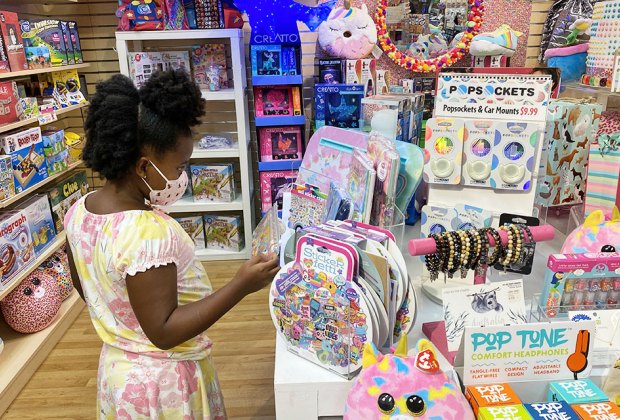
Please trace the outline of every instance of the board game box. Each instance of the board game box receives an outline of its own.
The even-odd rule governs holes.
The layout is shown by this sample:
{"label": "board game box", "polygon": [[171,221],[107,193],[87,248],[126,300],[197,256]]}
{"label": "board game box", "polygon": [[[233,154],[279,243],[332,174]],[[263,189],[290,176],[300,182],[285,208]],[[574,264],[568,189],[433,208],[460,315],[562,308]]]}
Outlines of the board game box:
{"label": "board game box", "polygon": [[0,36],[0,73],[5,73],[10,72],[10,67],[4,43],[4,41],[1,35]]}
{"label": "board game box", "polygon": [[343,73],[343,60],[339,59],[319,59],[319,78],[318,83],[323,84],[340,84],[344,82]]}
{"label": "board game box", "polygon": [[83,63],[83,57],[80,40],[79,34],[78,25],[76,21],[67,21],[70,33],[70,38],[73,48],[74,58],[75,64],[79,64]]}
{"label": "board game box", "polygon": [[274,204],[277,204],[278,210],[282,210],[283,198],[283,192],[294,184],[297,177],[298,171],[266,171],[260,173],[261,196],[262,210],[263,212],[267,212]]}
{"label": "board game box", "polygon": [[53,127],[49,127],[44,131],[42,132],[42,136],[44,151],[44,156],[49,157],[59,153],[67,148],[66,144],[64,140],[64,129],[58,129]]}
{"label": "board game box", "polygon": [[2,35],[3,41],[10,67],[10,70],[14,72],[26,70],[29,68],[26,60],[24,48],[24,43],[22,39],[18,17],[16,13],[5,11],[0,11],[0,31]]}
{"label": "board game box", "polygon": [[4,213],[0,215],[0,259],[2,263],[0,271],[0,289],[8,287],[19,272],[32,265],[36,259],[34,248],[27,218],[23,211],[16,210]]}
{"label": "board game box", "polygon": [[282,55],[283,51],[281,45],[251,45],[251,55],[252,75],[255,76],[278,75],[282,75]]}
{"label": "board game box", "polygon": [[220,66],[220,78],[221,88],[225,89],[230,87],[227,70],[226,44],[205,44],[192,47],[191,57],[193,69],[194,79],[203,90],[209,88],[209,79],[207,73],[211,65],[216,65]]}
{"label": "board game box", "polygon": [[212,249],[239,252],[244,248],[244,239],[241,230],[241,218],[238,216],[224,216],[204,215],[204,225],[207,245],[207,249]]}
{"label": "board game box", "polygon": [[195,249],[205,249],[206,245],[205,238],[205,232],[203,220],[203,216],[190,216],[186,217],[180,217],[175,219],[192,239],[195,245]]}
{"label": "board game box", "polygon": [[64,218],[70,207],[82,197],[88,193],[89,187],[86,172],[80,171],[63,179],[55,186],[47,190],[47,194],[50,202],[55,228],[58,233],[64,230]]}
{"label": "board game box", "polygon": [[360,85],[336,84],[317,84],[315,87],[315,111],[316,129],[326,125],[342,128],[360,128],[361,112],[361,101],[364,96],[364,87]]}
{"label": "board game box", "polygon": [[8,124],[18,120],[17,105],[19,98],[16,83],[13,81],[7,81],[5,82],[0,82],[0,124]]}
{"label": "board game box", "polygon": [[16,208],[23,211],[27,218],[35,253],[37,257],[54,242],[56,235],[54,224],[49,202],[47,196],[39,193],[22,203]]}
{"label": "board game box", "polygon": [[16,192],[19,193],[40,182],[48,177],[47,167],[44,155],[43,144],[40,127],[35,127],[24,131],[6,135],[0,139],[0,145],[1,153],[10,155],[12,159],[12,167],[14,172]]}
{"label": "board game box", "polygon": [[211,201],[233,202],[235,198],[234,175],[234,169],[231,163],[226,165],[191,165],[192,190],[194,201],[198,202]]}
{"label": "board game box", "polygon": [[49,48],[45,47],[26,47],[25,50],[26,58],[29,70],[47,68],[52,67]]}
{"label": "board game box", "polygon": [[50,52],[52,66],[64,66],[68,64],[67,49],[65,42],[64,34],[61,27],[61,21],[56,19],[45,19],[37,21],[21,20],[20,24],[23,40],[25,47],[47,47]]}
{"label": "board game box", "polygon": [[274,116],[297,116],[302,115],[301,108],[301,96],[299,87],[283,86],[276,86],[272,87],[254,87],[255,112],[257,117]]}
{"label": "board game box", "polygon": [[288,127],[266,127],[260,128],[259,133],[261,161],[290,160],[299,160],[302,156],[302,139],[301,128],[297,126],[290,126]]}
{"label": "board game box", "polygon": [[0,155],[0,201],[4,201],[14,196],[15,194],[15,188],[14,177],[12,167],[12,160],[10,156],[6,155]]}
{"label": "board game box", "polygon": [[64,21],[60,21],[60,26],[63,36],[63,40],[64,40],[67,58],[67,64],[71,65],[75,64],[75,59],[73,45],[71,41],[71,36],[69,27],[68,22]]}
{"label": "board game box", "polygon": [[162,54],[158,52],[137,52],[133,53],[129,53],[129,62],[130,76],[137,88],[141,88],[150,78],[155,72],[164,70],[164,64]]}

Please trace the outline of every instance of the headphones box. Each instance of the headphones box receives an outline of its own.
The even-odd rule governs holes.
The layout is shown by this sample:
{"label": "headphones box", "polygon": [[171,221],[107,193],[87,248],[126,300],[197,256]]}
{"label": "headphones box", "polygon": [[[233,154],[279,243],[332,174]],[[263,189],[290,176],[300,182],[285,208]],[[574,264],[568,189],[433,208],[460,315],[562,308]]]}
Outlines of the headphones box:
{"label": "headphones box", "polygon": [[519,405],[500,406],[490,407],[482,407],[478,413],[477,420],[500,420],[509,419],[532,420],[531,416],[524,406],[519,404]]}
{"label": "headphones box", "polygon": [[[465,395],[473,410],[475,415],[478,415],[479,411],[486,407],[507,406],[512,406],[521,404],[520,400],[508,383],[504,383],[500,384],[474,385],[466,387]],[[492,419],[491,413],[487,412],[487,418]]]}
{"label": "headphones box", "polygon": [[573,405],[572,407],[581,420],[615,419],[620,419],[620,408],[615,404],[611,402],[600,402],[600,403]]}
{"label": "headphones box", "polygon": [[578,417],[568,404],[564,401],[557,401],[553,402],[548,402],[528,404],[524,404],[525,407],[529,412],[533,419],[538,420],[552,419],[573,420],[578,420]]}
{"label": "headphones box", "polygon": [[548,398],[549,401],[564,401],[571,405],[592,403],[608,401],[608,397],[589,379],[581,379],[577,380],[552,382],[549,387]]}

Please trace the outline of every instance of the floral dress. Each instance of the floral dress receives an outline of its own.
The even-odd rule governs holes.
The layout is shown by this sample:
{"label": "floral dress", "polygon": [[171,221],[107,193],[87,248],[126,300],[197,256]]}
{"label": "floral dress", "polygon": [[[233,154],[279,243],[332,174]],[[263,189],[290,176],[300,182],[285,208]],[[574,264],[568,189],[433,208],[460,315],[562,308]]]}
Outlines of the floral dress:
{"label": "floral dress", "polygon": [[125,278],[152,268],[174,263],[177,268],[179,306],[207,297],[212,291],[208,278],[201,263],[195,258],[193,241],[175,220],[160,211],[128,211],[104,215],[91,214],[85,207],[86,196],[76,203],[65,216],[65,228],[92,322],[99,336],[104,342],[99,362],[97,410],[100,419],[225,419],[226,415],[216,373],[210,357],[211,341],[204,333],[170,350],[163,351],[153,345],[142,330],[129,302]]}

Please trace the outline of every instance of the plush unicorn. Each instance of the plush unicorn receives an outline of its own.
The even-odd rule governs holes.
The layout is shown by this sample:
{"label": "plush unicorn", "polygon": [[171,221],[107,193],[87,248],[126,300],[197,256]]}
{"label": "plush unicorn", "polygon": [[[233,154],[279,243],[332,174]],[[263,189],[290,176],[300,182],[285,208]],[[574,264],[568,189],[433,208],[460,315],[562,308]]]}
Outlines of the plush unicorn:
{"label": "plush unicorn", "polygon": [[356,59],[365,57],[371,52],[377,41],[377,32],[375,24],[368,12],[368,7],[364,4],[361,9],[345,4],[345,6],[334,8],[325,21],[321,23],[318,29],[318,37],[319,43],[322,49],[332,56],[348,59]]}
{"label": "plush unicorn", "polygon": [[394,354],[382,355],[371,342],[365,344],[362,362],[363,367],[347,397],[344,420],[397,420],[414,419],[474,420],[473,413],[458,385],[440,369],[431,343],[425,339],[418,341],[418,353],[414,356],[407,356],[407,338],[403,335]]}
{"label": "plush unicorn", "polygon": [[615,207],[610,220],[606,220],[605,216],[602,210],[593,211],[586,219],[583,224],[577,228],[567,237],[561,250],[562,253],[579,253],[620,251],[620,212]]}

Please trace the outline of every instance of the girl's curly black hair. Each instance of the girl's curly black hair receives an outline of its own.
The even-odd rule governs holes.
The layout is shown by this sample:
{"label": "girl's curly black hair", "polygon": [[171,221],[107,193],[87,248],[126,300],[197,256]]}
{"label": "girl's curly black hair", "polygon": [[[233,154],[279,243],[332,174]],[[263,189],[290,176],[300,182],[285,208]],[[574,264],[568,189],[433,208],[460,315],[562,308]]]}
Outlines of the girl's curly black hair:
{"label": "girl's curly black hair", "polygon": [[199,118],[204,115],[205,102],[199,88],[185,71],[181,69],[155,73],[139,91],[130,79],[121,75],[117,75],[97,85],[97,91],[92,99],[85,124],[86,142],[83,152],[83,160],[87,166],[109,180],[121,179],[138,160],[146,147],[159,154],[175,149],[179,136],[191,136],[191,127],[200,123]]}

